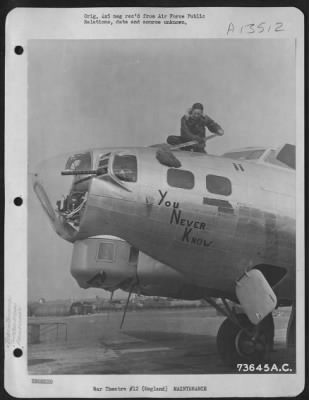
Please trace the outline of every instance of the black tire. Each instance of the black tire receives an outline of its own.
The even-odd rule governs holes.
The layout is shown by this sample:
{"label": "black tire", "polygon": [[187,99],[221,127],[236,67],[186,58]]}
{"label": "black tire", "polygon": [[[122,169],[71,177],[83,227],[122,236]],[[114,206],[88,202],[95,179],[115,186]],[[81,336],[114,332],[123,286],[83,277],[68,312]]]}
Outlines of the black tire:
{"label": "black tire", "polygon": [[236,337],[239,331],[239,327],[235,324],[228,318],[223,321],[218,331],[216,339],[217,349],[220,356],[223,362],[227,365],[233,367],[236,365],[238,356],[235,345]]}
{"label": "black tire", "polygon": [[275,332],[274,321],[272,314],[270,314],[266,317],[265,317],[263,321],[261,322],[262,328],[265,334],[267,334],[268,338],[267,339],[270,347],[269,351],[272,351],[274,346],[274,336]]}
{"label": "black tire", "polygon": [[[216,341],[219,354],[226,365],[235,368],[237,363],[259,363],[267,359],[271,350],[272,350],[274,339],[274,325],[272,315],[268,315],[261,323],[259,327],[259,331],[260,333],[256,345],[252,346],[255,348],[250,353],[244,350],[246,342],[248,343],[252,343],[245,331],[229,319],[225,319],[218,331]],[[237,316],[238,320],[242,327],[246,327],[249,331],[253,326],[244,314],[241,314]]]}

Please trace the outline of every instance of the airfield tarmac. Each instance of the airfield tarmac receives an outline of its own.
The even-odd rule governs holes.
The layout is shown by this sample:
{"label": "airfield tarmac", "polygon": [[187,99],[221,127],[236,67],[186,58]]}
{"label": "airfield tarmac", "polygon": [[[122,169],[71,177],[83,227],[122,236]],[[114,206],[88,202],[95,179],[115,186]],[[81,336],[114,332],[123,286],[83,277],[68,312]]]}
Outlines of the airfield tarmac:
{"label": "airfield tarmac", "polygon": [[[213,308],[187,309],[181,309],[128,311],[122,330],[119,329],[122,313],[113,311],[97,314],[71,316],[58,318],[44,317],[30,317],[28,322],[64,322],[67,326],[67,341],[64,334],[60,329],[57,341],[53,333],[41,338],[41,343],[28,345],[28,369],[30,374],[202,374],[235,373],[235,371],[225,366],[218,356],[216,346],[216,332],[225,317],[219,316]],[[289,363],[291,368],[295,368],[295,351],[285,349],[285,338],[290,308],[283,308],[276,311],[275,316],[275,348],[268,363]]]}

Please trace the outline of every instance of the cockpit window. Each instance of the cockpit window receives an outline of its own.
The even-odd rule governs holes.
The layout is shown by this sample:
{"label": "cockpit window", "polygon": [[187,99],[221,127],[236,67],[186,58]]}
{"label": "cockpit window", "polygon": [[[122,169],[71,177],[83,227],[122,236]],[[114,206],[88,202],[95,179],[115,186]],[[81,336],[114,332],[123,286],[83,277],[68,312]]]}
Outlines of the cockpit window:
{"label": "cockpit window", "polygon": [[115,155],[113,163],[113,172],[116,177],[122,181],[127,182],[136,182],[137,180],[137,161],[136,156],[132,155],[121,155],[117,154],[119,155]]}

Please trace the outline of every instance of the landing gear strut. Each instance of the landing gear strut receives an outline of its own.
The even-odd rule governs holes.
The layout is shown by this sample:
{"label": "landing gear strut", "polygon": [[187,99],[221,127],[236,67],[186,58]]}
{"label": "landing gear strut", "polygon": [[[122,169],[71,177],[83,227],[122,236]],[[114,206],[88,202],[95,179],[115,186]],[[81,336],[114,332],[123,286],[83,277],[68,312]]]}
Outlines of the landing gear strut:
{"label": "landing gear strut", "polygon": [[287,347],[295,347],[296,345],[296,311],[295,302],[292,306],[291,314],[289,320],[287,331]]}
{"label": "landing gear strut", "polygon": [[272,314],[268,315],[258,326],[253,326],[245,314],[241,314],[236,316],[238,324],[228,318],[223,322],[219,329],[217,336],[217,345],[218,351],[224,363],[232,367],[235,367],[237,363],[258,363],[267,359],[273,347],[274,335],[274,324]]}

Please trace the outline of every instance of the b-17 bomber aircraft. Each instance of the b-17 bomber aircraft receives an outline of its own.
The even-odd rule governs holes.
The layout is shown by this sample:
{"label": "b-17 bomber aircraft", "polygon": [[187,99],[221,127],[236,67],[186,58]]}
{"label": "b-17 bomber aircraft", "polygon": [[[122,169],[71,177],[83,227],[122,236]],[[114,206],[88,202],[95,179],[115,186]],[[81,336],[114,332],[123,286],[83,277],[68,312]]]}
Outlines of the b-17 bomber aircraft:
{"label": "b-17 bomber aircraft", "polygon": [[293,306],[287,331],[287,341],[289,345],[295,344],[295,294],[296,248],[295,186],[295,146],[286,144],[278,149],[260,148],[239,149],[218,156],[182,150],[181,146],[159,146],[92,149],[41,163],[33,177],[34,190],[54,229],[62,238],[74,244],[71,272],[82,288],[96,287],[112,291],[120,288],[129,292],[186,299],[204,299],[226,316],[217,334],[218,352],[226,364],[233,366],[238,362],[258,362],[266,360],[272,348],[274,337],[273,309],[280,306]]}

